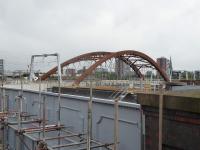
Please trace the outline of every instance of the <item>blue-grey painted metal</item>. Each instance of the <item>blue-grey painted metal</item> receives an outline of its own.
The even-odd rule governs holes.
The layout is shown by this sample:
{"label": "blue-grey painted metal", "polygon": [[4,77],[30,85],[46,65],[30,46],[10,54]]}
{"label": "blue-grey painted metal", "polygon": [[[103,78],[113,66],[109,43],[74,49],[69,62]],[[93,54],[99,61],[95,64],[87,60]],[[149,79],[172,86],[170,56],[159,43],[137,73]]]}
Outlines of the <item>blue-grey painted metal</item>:
{"label": "blue-grey painted metal", "polygon": [[36,150],[37,144],[37,143],[34,138],[29,138],[31,137],[23,135],[19,135],[16,133],[17,127],[17,125],[9,125],[6,130],[7,131],[7,135],[6,139],[7,138],[5,143],[6,143],[8,149],[11,150],[16,150],[17,142],[19,143],[19,149],[22,150]]}
{"label": "blue-grey painted metal", "polygon": [[[142,114],[141,109],[141,105],[137,104],[119,101],[119,150],[141,150],[142,140],[142,123],[141,116]],[[61,123],[70,130],[77,133],[86,132],[87,128],[87,110],[89,97],[86,97],[74,95],[61,94]],[[114,104],[113,100],[94,98],[93,101],[93,114],[92,112],[93,127],[92,134],[93,138],[104,143],[114,143]],[[48,123],[57,123],[58,101],[58,94],[49,92],[43,92],[41,96],[46,96],[47,102],[47,113]],[[23,105],[23,111],[27,111],[31,114],[35,115],[39,115],[39,108],[38,103],[39,93],[35,91],[25,90],[23,93],[26,102]],[[9,111],[16,110],[15,103],[15,97],[19,94],[19,90],[13,89],[6,89],[6,94],[8,97],[8,107]],[[8,132],[8,144],[15,146],[15,137],[14,139],[12,128]],[[28,137],[25,141],[31,146],[31,144],[34,148],[34,143],[30,143],[31,141]],[[26,150],[26,146],[22,148]]]}

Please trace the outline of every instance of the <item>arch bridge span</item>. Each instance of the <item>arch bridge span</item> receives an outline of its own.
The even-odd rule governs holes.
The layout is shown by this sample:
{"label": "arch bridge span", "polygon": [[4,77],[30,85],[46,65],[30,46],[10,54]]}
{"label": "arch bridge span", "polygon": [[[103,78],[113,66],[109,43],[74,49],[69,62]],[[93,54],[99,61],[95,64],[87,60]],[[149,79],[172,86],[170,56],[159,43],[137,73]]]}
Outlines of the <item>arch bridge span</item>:
{"label": "arch bridge span", "polygon": [[[138,77],[144,79],[144,75],[141,73],[141,69],[145,67],[146,68],[151,68],[157,70],[162,78],[166,81],[167,81],[168,83],[169,79],[165,71],[162,70],[159,66],[152,58],[145,54],[141,52],[133,50],[122,50],[124,51],[112,52],[105,52],[101,51],[88,53],[77,56],[66,61],[61,64],[61,68],[65,67],[69,65],[78,62],[91,60],[89,61],[94,61],[94,63],[90,66],[74,81],[74,85],[79,85],[81,81],[82,81],[90,75],[91,75],[94,70],[99,66],[111,59],[116,58],[120,60],[121,60],[128,65],[134,70]],[[54,67],[46,73],[41,77],[42,80],[46,80],[49,76],[56,73],[57,69],[57,67]]]}

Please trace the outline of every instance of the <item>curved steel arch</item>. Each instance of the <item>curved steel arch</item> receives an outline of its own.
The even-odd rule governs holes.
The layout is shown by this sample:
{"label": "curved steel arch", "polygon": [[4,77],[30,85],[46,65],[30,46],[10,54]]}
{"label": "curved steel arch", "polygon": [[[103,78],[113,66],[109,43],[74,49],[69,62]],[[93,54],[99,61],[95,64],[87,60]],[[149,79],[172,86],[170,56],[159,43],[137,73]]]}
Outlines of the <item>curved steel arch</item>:
{"label": "curved steel arch", "polygon": [[[98,52],[93,52],[80,55],[66,61],[61,64],[61,68],[62,68],[73,63],[80,62],[78,61],[91,60],[98,60],[105,57],[106,56],[112,53],[113,52],[108,52],[100,51]],[[53,68],[43,75],[41,76],[41,80],[45,80],[51,75],[55,73],[56,73],[57,69],[57,67],[55,67]],[[143,78],[143,76],[140,71],[139,71],[135,65],[132,65],[131,68],[135,71],[138,76],[138,77]],[[123,58],[118,58],[120,59],[126,63],[127,65],[131,62],[129,62]]]}
{"label": "curved steel arch", "polygon": [[[169,80],[166,74],[158,65],[154,60],[147,55],[141,52],[133,50],[123,50],[125,51],[114,52],[116,53],[111,53],[100,59],[94,64],[87,69],[86,70],[79,78],[75,80],[74,85],[79,85],[79,83],[85,79],[88,75],[92,74],[93,69],[94,70],[100,65],[108,60],[112,58],[116,58],[123,57],[123,55],[129,55],[142,58],[143,59],[150,63],[154,68],[158,71],[165,81],[169,81]],[[138,71],[140,70],[137,67]]]}
{"label": "curved steel arch", "polygon": [[[99,52],[96,52],[86,53],[75,57],[66,61],[61,64],[61,68],[62,68],[70,64],[75,63],[80,61],[89,60],[98,60],[106,55],[111,54],[111,52],[97,51]],[[51,75],[55,73],[56,73],[57,69],[57,67],[55,67],[53,68],[43,75],[41,76],[41,80],[45,80]]]}

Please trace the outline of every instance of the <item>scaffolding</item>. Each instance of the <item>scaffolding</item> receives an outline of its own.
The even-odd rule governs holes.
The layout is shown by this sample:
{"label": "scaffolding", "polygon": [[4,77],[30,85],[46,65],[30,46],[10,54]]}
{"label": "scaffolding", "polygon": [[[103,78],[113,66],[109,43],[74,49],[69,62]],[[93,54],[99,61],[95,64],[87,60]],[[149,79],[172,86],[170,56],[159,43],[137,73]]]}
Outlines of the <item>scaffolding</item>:
{"label": "scaffolding", "polygon": [[[32,150],[33,148],[39,150],[60,150],[64,149],[77,150],[89,150],[101,147],[108,150],[118,150],[117,146],[119,142],[118,135],[118,100],[115,101],[115,120],[114,131],[115,129],[114,142],[112,143],[102,143],[92,138],[92,132],[91,134],[92,126],[92,107],[91,109],[92,103],[92,88],[91,93],[90,101],[88,101],[88,128],[86,133],[80,132],[82,133],[76,133],[69,130],[63,125],[59,123],[52,124],[48,124],[48,118],[46,118],[46,103],[47,101],[45,95],[41,94],[43,102],[42,103],[42,116],[44,117],[39,116],[35,116],[26,112],[22,111],[22,106],[24,102],[25,97],[20,92],[15,98],[15,102],[18,109],[12,112],[0,112],[1,120],[1,124],[3,127],[3,132],[6,133],[8,128],[12,128],[16,134],[16,150],[21,150],[23,144],[27,150]],[[30,148],[23,138],[26,137],[32,139],[37,144],[37,148],[35,145]],[[4,140],[3,149],[9,149],[9,145]],[[1,139],[7,139],[4,137]],[[53,137],[51,133],[53,133]]]}
{"label": "scaffolding", "polygon": [[[114,105],[114,133],[113,142],[109,143],[104,143],[97,140],[93,138],[92,133],[92,106],[93,102],[92,89],[92,78],[90,81],[90,98],[88,102],[88,114],[87,123],[88,127],[86,132],[78,132],[78,133],[68,130],[66,126],[61,123],[61,75],[59,70],[58,75],[58,115],[57,121],[53,124],[48,124],[48,118],[46,114],[46,109],[48,101],[46,97],[44,92],[41,91],[41,79],[39,85],[39,90],[38,101],[39,111],[38,115],[34,115],[29,113],[27,109],[23,111],[23,106],[27,103],[28,99],[23,95],[23,87],[22,76],[21,79],[21,90],[15,98],[15,102],[16,110],[10,111],[6,105],[6,101],[5,90],[2,82],[1,93],[1,99],[2,105],[0,115],[2,131],[3,131],[2,138],[2,149],[5,150],[10,149],[7,139],[8,130],[13,130],[15,134],[16,140],[15,142],[16,150],[21,150],[23,146],[26,150],[61,150],[65,149],[74,150],[89,150],[98,148],[102,148],[108,150],[118,150],[119,138],[119,114],[118,110],[119,105],[120,97],[126,93],[125,90],[120,94],[118,93],[113,97]],[[31,63],[33,65],[34,58],[38,57],[57,56],[58,64],[58,68],[60,68],[59,59],[59,54],[46,54],[44,55],[36,55],[32,56]],[[26,142],[25,138],[31,139],[33,141],[31,146]],[[33,77],[33,73],[32,71],[33,67],[31,64],[30,76],[30,81]]]}
{"label": "scaffolding", "polygon": [[58,83],[58,91],[55,95],[56,99],[56,117],[55,122],[49,121],[48,110],[48,103],[49,99],[46,95],[46,92],[42,91],[41,84],[42,84],[40,76],[38,77],[39,85],[37,99],[32,100],[32,107],[36,102],[38,106],[37,115],[29,112],[32,112],[23,107],[29,101],[29,97],[25,97],[24,93],[22,77],[20,79],[21,88],[18,94],[15,95],[14,101],[15,109],[11,110],[8,105],[10,99],[6,97],[6,91],[2,82],[1,93],[1,102],[0,123],[2,131],[2,146],[3,150],[12,150],[12,145],[8,142],[9,138],[5,133],[13,133],[15,146],[13,149],[18,150],[85,150],[92,150],[90,149],[99,150],[119,150],[119,145],[120,141],[119,136],[119,121],[125,122],[132,125],[137,123],[119,119],[119,104],[122,100],[128,93],[129,87],[124,87],[115,91],[109,98],[112,102],[111,108],[113,106],[112,115],[114,116],[100,116],[100,120],[97,121],[101,123],[102,117],[106,117],[113,120],[112,129],[111,128],[113,135],[109,142],[102,141],[94,136],[93,129],[93,124],[94,120],[93,115],[93,90],[94,86],[92,76],[90,79],[90,96],[87,102],[87,108],[84,110],[87,111],[87,118],[86,122],[87,128],[80,131],[71,130],[66,122],[62,124],[62,116],[61,112],[62,108],[74,109],[67,106],[62,106],[61,91],[61,84],[62,80],[61,73],[60,60],[59,55],[57,53],[53,54],[33,55],[31,59],[30,76],[31,81],[35,78],[33,70],[34,70],[34,65],[33,65],[35,57],[40,57],[57,56],[58,73],[57,71]]}

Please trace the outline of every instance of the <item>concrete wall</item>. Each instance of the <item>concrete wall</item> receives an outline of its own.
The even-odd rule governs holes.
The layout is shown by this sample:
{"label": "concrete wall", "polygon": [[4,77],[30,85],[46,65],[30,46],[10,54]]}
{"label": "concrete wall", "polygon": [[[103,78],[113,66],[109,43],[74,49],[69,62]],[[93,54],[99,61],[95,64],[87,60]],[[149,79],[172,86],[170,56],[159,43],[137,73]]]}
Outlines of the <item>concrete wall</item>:
{"label": "concrete wall", "polygon": [[[200,135],[200,119],[199,114],[173,110],[169,110],[165,109],[164,111],[163,122],[163,150],[198,150],[200,147],[200,141],[199,143]],[[154,107],[144,106],[143,109],[145,114],[145,118],[146,140],[146,150],[157,150],[158,148],[158,120],[159,122],[158,115],[158,109]]]}
{"label": "concrete wall", "polygon": [[[163,124],[163,150],[196,150],[200,149],[200,141],[199,143],[200,135],[200,99],[196,98],[164,95],[164,99]],[[159,110],[158,105],[159,107],[159,96],[155,94],[144,94],[140,93],[137,97],[139,102],[142,106],[145,116],[145,125],[146,137],[145,135],[146,141],[146,150],[158,150],[158,124],[159,119],[158,118]]]}

